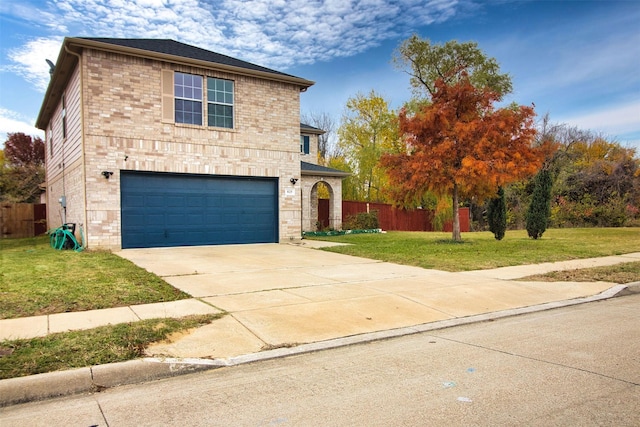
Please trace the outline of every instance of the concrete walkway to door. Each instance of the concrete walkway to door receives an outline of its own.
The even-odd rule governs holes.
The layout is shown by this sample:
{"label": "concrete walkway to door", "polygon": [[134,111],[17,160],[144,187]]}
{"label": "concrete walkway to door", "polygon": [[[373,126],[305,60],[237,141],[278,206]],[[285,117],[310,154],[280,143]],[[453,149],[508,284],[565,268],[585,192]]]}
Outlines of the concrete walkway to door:
{"label": "concrete walkway to door", "polygon": [[139,249],[122,250],[117,254],[160,276],[169,283],[191,295],[201,304],[227,312],[226,316],[208,325],[148,348],[149,356],[184,358],[228,359],[265,350],[401,328],[597,295],[617,285],[605,282],[581,283],[515,282],[510,279],[548,271],[607,265],[640,260],[640,253],[618,256],[473,272],[453,273],[400,265],[322,251],[313,248],[326,243],[306,240],[301,244],[271,244]]}

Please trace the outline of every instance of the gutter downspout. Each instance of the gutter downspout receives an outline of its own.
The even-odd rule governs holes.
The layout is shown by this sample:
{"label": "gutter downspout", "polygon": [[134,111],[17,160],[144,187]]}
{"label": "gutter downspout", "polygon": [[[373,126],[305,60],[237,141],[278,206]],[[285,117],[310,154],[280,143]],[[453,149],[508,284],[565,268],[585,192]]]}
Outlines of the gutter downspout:
{"label": "gutter downspout", "polygon": [[83,94],[84,90],[83,81],[83,75],[84,71],[83,64],[82,55],[74,52],[69,49],[67,44],[65,42],[64,51],[78,59],[79,77],[79,104],[80,138],[81,150],[82,172],[82,193],[83,207],[82,211],[83,223],[78,224],[82,241],[82,249],[86,249],[87,245],[86,239],[88,234],[84,224],[87,224],[87,208],[86,185],[86,160],[84,138],[85,134],[84,123],[84,99]]}

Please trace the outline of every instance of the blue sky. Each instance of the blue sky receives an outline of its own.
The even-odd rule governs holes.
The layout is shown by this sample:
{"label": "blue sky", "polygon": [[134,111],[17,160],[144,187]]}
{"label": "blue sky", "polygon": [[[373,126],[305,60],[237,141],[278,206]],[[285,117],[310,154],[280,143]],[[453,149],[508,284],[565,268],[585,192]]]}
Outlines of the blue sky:
{"label": "blue sky", "polygon": [[170,38],[293,74],[316,82],[301,98],[303,113],[329,113],[338,124],[348,98],[373,90],[387,98],[393,108],[398,109],[411,95],[408,76],[391,65],[393,52],[402,40],[415,33],[436,43],[450,40],[475,41],[486,54],[496,58],[503,71],[512,75],[514,91],[505,101],[529,105],[534,102],[539,117],[548,113],[552,121],[602,133],[626,146],[640,148],[640,0],[617,1],[399,0],[187,0],[23,0],[0,2],[0,145],[5,141],[7,131],[43,136],[34,126],[49,78],[46,59],[56,60],[64,37]]}

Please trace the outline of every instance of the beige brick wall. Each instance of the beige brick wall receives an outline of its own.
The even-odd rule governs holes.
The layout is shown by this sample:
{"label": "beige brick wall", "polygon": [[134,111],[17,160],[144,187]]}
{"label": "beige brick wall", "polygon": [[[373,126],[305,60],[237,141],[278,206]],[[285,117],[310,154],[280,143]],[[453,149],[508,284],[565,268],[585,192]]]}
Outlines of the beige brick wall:
{"label": "beige brick wall", "polygon": [[[74,163],[67,166],[63,178],[62,174],[58,175],[47,182],[47,217],[48,229],[58,228],[64,223],[72,223],[76,224],[76,237],[79,243],[82,235],[79,228],[86,229],[83,209],[84,203],[84,195],[82,163],[79,160]],[[66,210],[59,204],[59,200],[63,194],[66,198]]]}
{"label": "beige brick wall", "polygon": [[318,164],[318,135],[305,133],[303,131],[302,135],[306,135],[310,137],[310,150],[309,154],[301,154],[301,160],[310,163],[314,164]]}
{"label": "beige brick wall", "polygon": [[[120,247],[120,170],[126,170],[269,177],[279,177],[279,195],[280,241],[299,239],[301,234],[301,198],[289,181],[291,177],[300,178],[299,128],[299,88],[293,85],[208,70],[187,67],[90,50],[84,52],[85,71],[83,75],[84,97],[84,145],[86,180],[87,234],[90,247],[105,247],[116,248]],[[161,74],[166,69],[183,72],[235,80],[235,129],[231,130],[162,122],[162,107]],[[113,176],[108,180],[101,175],[103,170],[114,171]]]}
{"label": "beige brick wall", "polygon": [[[81,104],[80,85],[80,67],[76,67],[71,76],[64,93],[64,113],[62,99],[58,104],[49,124],[46,128],[45,161],[45,167],[47,183],[46,193],[47,215],[47,229],[59,228],[64,222],[76,224],[76,236],[80,242],[81,235],[79,227],[85,228],[84,170],[82,152]],[[66,198],[66,210],[62,207],[59,201],[63,194]],[[66,138],[63,133],[63,117],[66,117]]]}

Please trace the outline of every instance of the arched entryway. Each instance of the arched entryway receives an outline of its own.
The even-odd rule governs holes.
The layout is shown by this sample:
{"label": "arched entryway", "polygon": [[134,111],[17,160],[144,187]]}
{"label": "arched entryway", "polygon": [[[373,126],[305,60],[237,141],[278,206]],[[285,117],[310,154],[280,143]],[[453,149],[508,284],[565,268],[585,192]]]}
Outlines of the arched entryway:
{"label": "arched entryway", "polygon": [[317,206],[317,214],[316,229],[319,231],[330,229],[335,229],[335,227],[331,224],[336,222],[331,220],[336,217],[334,215],[334,207],[331,202],[335,200],[332,187],[323,181],[319,181],[313,187],[311,196],[313,205],[313,200],[316,200]]}
{"label": "arched entryway", "polygon": [[316,231],[326,229],[340,230],[342,226],[342,215],[341,178],[317,177],[303,176],[302,193],[303,220],[302,227],[303,231]]}
{"label": "arched entryway", "polygon": [[[342,224],[342,180],[347,177],[349,173],[313,164],[302,162],[301,173],[302,205],[302,231],[318,231],[318,229],[328,229],[341,230]],[[329,204],[322,212],[322,216],[319,216],[319,200],[322,205]]]}

